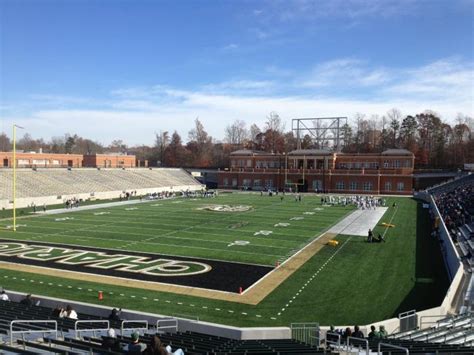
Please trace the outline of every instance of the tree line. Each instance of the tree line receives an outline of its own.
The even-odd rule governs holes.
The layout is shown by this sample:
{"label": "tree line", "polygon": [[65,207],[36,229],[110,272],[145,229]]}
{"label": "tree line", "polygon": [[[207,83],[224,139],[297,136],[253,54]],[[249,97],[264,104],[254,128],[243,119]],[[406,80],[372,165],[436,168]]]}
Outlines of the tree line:
{"label": "tree line", "polygon": [[[155,133],[155,141],[153,145],[128,146],[121,140],[114,140],[107,146],[95,141],[76,135],[66,134],[61,137],[54,137],[47,141],[41,138],[35,139],[28,134],[17,140],[17,149],[25,151],[41,151],[48,153],[88,154],[103,153],[122,153],[135,154],[140,161],[148,160],[150,166],[209,168],[224,168],[229,166],[230,152],[241,149],[247,149],[278,153],[288,152],[297,148],[297,141],[294,132],[286,129],[281,117],[273,111],[267,116],[263,128],[253,123],[249,128],[243,120],[236,120],[225,128],[224,138],[221,142],[210,136],[199,119],[195,119],[194,126],[188,133],[188,139],[186,144],[177,132],[160,131]],[[341,127],[341,151],[348,153],[376,153],[392,148],[409,150],[415,154],[415,167],[420,168],[459,168],[465,163],[474,163],[474,120],[470,117],[460,114],[456,118],[454,123],[450,124],[442,120],[436,113],[429,111],[413,115],[403,116],[398,109],[392,109],[382,116],[376,115],[368,116],[357,113],[350,124],[346,124]],[[302,149],[331,149],[330,137],[334,132],[327,126],[327,135],[321,137],[316,141],[310,133],[303,135],[300,144]],[[12,150],[12,141],[3,132],[0,136],[0,151],[8,151]]]}

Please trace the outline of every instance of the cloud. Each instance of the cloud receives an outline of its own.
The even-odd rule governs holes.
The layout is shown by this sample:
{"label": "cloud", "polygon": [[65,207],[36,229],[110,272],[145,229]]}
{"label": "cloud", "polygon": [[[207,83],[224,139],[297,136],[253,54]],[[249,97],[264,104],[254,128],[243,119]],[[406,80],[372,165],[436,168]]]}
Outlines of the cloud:
{"label": "cloud", "polygon": [[238,49],[239,49],[239,45],[234,43],[231,43],[222,47],[222,51],[228,52],[229,51],[234,51]]}
{"label": "cloud", "polygon": [[396,83],[384,89],[386,93],[397,96],[406,97],[415,95],[435,99],[446,99],[452,97],[468,100],[474,100],[474,67],[473,63],[465,63],[455,58],[439,60],[422,67],[404,70],[404,75],[406,79]]}
{"label": "cloud", "polygon": [[[7,108],[18,106],[12,103],[5,103],[2,114],[4,127],[10,127],[13,122],[26,127],[27,131],[35,137],[59,136],[67,132],[78,134],[107,144],[114,139],[122,139],[129,144],[153,144],[153,132],[161,130],[178,131],[184,139],[193,126],[195,117],[199,116],[209,134],[218,139],[223,137],[225,127],[237,119],[244,120],[249,127],[253,122],[262,127],[269,112],[277,111],[285,122],[295,117],[352,116],[357,112],[382,115],[395,106],[407,114],[415,114],[430,109],[437,112],[445,119],[452,122],[459,111],[474,117],[474,96],[472,84],[474,80],[473,62],[465,62],[458,58],[445,58],[417,67],[405,68],[372,67],[369,62],[354,58],[340,58],[316,65],[305,73],[277,76],[271,71],[286,70],[282,68],[271,68],[260,73],[261,80],[253,78],[241,78],[198,86],[188,89],[160,85],[119,88],[111,91],[109,96],[103,98],[101,107],[96,108],[72,99],[67,107],[59,106],[53,109],[50,105],[42,105],[40,99],[28,103],[29,111],[18,112]],[[299,84],[307,79],[304,86]]]}
{"label": "cloud", "polygon": [[348,86],[372,86],[384,84],[390,79],[390,75],[387,70],[380,68],[370,68],[362,61],[349,58],[343,58],[318,64],[310,73],[305,75],[302,79],[302,85],[306,87]]}
{"label": "cloud", "polygon": [[331,17],[340,19],[359,20],[372,17],[382,17],[386,18],[404,14],[413,14],[417,7],[417,3],[413,0],[309,0],[297,0],[289,2],[282,0],[273,0],[268,2],[267,11],[265,11],[266,18],[266,22],[277,20],[284,22],[307,21],[312,21],[323,18]]}
{"label": "cloud", "polygon": [[266,80],[233,80],[214,84],[209,84],[202,87],[201,90],[205,92],[220,93],[232,93],[251,94],[266,93],[273,89],[275,85],[274,81]]}

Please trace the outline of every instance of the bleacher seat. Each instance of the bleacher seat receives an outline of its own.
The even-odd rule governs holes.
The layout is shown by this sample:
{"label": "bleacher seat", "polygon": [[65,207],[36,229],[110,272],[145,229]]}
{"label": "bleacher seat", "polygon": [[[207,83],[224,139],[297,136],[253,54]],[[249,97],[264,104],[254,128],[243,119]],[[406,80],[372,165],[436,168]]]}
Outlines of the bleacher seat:
{"label": "bleacher seat", "polygon": [[[184,170],[175,168],[133,169],[102,169],[80,168],[71,170],[51,168],[33,170],[29,169],[17,169],[16,189],[18,198],[71,195],[85,193],[93,193],[113,191],[127,191],[143,189],[179,187],[184,186],[194,186],[199,187],[200,183]],[[0,169],[0,200],[12,200],[13,173],[11,169]]]}

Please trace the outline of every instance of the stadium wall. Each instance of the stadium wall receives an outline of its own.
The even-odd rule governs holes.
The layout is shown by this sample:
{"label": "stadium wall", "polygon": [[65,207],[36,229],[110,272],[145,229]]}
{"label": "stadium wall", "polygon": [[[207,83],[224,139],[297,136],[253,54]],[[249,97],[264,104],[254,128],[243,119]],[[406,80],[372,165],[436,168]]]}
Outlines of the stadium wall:
{"label": "stadium wall", "polygon": [[[194,331],[217,336],[221,336],[239,340],[279,339],[291,339],[291,330],[287,327],[262,327],[242,328],[223,325],[188,319],[177,317],[144,312],[130,311],[122,308],[121,318],[125,320],[133,320],[148,321],[150,326],[156,325],[158,320],[174,318],[178,320],[178,327],[179,331]],[[57,298],[32,295],[35,301],[39,300],[41,306],[55,308],[59,305],[69,305],[79,313],[92,314],[102,317],[107,318],[111,311],[112,307],[97,305]],[[12,291],[8,291],[11,300],[17,302],[24,298],[24,294]]]}

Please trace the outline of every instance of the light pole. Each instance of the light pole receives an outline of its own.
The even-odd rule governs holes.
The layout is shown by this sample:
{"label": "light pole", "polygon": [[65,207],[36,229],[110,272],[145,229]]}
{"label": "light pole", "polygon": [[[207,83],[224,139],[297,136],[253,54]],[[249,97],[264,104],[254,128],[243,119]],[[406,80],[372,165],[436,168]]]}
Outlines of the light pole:
{"label": "light pole", "polygon": [[13,124],[13,231],[16,232],[16,164],[17,166],[16,159],[16,128],[23,129],[23,127]]}

